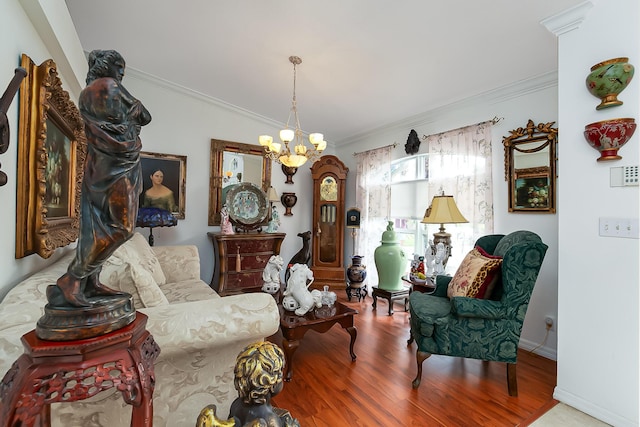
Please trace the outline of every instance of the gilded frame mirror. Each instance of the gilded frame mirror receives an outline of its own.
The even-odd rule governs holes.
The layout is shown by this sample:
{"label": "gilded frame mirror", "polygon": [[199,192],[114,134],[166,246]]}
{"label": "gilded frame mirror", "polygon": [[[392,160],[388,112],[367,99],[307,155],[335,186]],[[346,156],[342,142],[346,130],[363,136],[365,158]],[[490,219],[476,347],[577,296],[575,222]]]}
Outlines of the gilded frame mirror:
{"label": "gilded frame mirror", "polygon": [[257,186],[266,193],[271,184],[271,160],[264,157],[264,151],[262,146],[222,140],[211,139],[209,201],[208,226],[220,225],[220,211],[225,200],[226,193],[234,183],[250,182]]}
{"label": "gilded frame mirror", "polygon": [[554,122],[534,124],[533,120],[529,119],[526,127],[510,131],[511,135],[503,138],[505,161],[505,179],[508,183],[508,212],[529,212],[556,213],[556,149],[558,129],[553,127]]}

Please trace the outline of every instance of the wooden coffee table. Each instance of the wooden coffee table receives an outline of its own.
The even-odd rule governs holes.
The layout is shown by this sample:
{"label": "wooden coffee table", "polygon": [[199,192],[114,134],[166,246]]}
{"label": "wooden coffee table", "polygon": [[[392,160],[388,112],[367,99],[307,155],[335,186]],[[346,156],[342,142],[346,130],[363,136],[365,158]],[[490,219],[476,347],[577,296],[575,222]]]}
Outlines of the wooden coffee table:
{"label": "wooden coffee table", "polygon": [[354,324],[354,316],[358,311],[350,308],[336,301],[333,307],[324,306],[313,310],[302,316],[298,316],[279,305],[280,315],[280,324],[283,337],[283,342],[282,344],[286,362],[285,367],[285,381],[290,381],[293,374],[293,356],[307,330],[312,330],[322,333],[327,332],[334,324],[338,323],[351,335],[349,351],[352,361],[356,361],[356,356],[354,352],[354,345],[357,335],[357,330]]}

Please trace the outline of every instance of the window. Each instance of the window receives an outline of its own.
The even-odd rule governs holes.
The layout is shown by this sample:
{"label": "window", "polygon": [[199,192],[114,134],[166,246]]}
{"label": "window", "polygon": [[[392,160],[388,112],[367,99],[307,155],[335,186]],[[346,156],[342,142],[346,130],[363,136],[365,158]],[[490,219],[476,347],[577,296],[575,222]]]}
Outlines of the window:
{"label": "window", "polygon": [[398,239],[407,259],[407,272],[414,255],[424,256],[426,247],[428,243],[427,231],[425,225],[420,222],[424,216],[425,211],[429,204],[432,196],[428,194],[428,155],[424,154],[396,160],[391,164],[391,218],[394,222],[394,227]]}

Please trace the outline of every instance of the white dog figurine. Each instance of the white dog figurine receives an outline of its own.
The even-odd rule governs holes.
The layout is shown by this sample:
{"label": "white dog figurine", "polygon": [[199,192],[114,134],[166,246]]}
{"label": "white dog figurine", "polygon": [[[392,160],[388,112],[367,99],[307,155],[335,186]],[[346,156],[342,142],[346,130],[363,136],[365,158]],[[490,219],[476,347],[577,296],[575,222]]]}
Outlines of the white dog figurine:
{"label": "white dog figurine", "polygon": [[275,294],[279,291],[280,287],[280,273],[284,263],[283,258],[279,255],[272,255],[269,260],[263,271],[262,277],[263,281],[262,291],[266,292],[270,294]]}
{"label": "white dog figurine", "polygon": [[314,279],[313,273],[306,264],[294,264],[290,269],[290,276],[287,282],[287,286],[284,292],[284,297],[291,296],[296,300],[299,306],[295,311],[296,315],[301,316],[305,314],[314,307],[320,308],[322,305],[322,295],[321,291],[315,289],[310,292],[308,289]]}

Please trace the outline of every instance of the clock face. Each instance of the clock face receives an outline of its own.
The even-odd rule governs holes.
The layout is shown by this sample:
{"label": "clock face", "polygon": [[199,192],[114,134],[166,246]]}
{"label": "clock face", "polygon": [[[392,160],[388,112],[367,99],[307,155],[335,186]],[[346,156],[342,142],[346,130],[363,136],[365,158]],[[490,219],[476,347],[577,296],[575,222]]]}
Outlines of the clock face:
{"label": "clock face", "polygon": [[337,183],[334,177],[328,176],[323,179],[320,185],[320,197],[322,201],[337,201],[337,197],[338,193]]}

